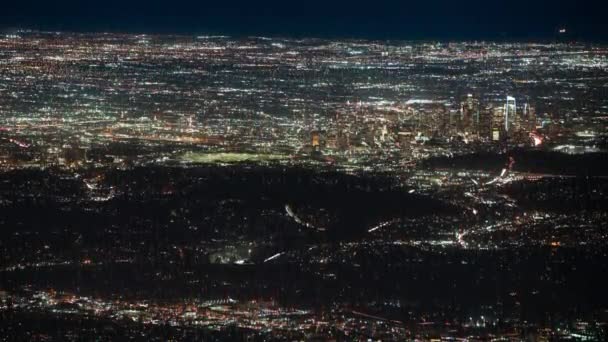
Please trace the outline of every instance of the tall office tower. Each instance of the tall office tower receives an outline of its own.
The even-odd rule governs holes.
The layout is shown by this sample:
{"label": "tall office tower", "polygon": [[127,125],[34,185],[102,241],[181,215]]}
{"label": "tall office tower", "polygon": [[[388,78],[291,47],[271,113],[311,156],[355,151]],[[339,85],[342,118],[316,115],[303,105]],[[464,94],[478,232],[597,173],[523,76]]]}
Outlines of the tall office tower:
{"label": "tall office tower", "polygon": [[456,121],[456,127],[457,133],[462,133],[465,131],[466,121],[466,115],[469,113],[467,112],[465,103],[464,102],[460,104],[459,114]]}
{"label": "tall office tower", "polygon": [[476,99],[474,98],[472,94],[469,94],[468,93],[466,102],[467,108],[470,111],[472,111],[474,106],[475,106]]}
{"label": "tall office tower", "polygon": [[477,114],[476,112],[478,124],[478,133],[481,138],[488,139],[492,138],[493,118],[493,114],[494,108],[490,105],[486,105],[482,108],[479,108]]}
{"label": "tall office tower", "polygon": [[460,120],[460,111],[452,108],[453,109],[450,109],[448,114],[449,118],[448,125],[449,132],[450,134],[454,134],[458,132],[458,128]]}
{"label": "tall office tower", "polygon": [[311,132],[311,144],[314,150],[319,150],[320,148],[320,132],[318,131],[315,131]]}
{"label": "tall office tower", "polygon": [[528,132],[533,131],[536,127],[536,117],[535,108],[526,103],[524,106],[524,114],[523,112],[525,123],[526,121],[526,129]]}
{"label": "tall office tower", "polygon": [[466,100],[462,104],[461,109],[463,113],[462,117],[463,129],[465,133],[474,134],[479,134],[480,128],[480,108],[478,99],[474,98],[472,94],[468,94]]}
{"label": "tall office tower", "polygon": [[506,105],[502,107],[498,106],[491,109],[492,120],[491,129],[491,134],[492,140],[497,141],[504,135],[504,131],[505,125],[504,126],[506,110]]}
{"label": "tall office tower", "polygon": [[508,134],[510,130],[512,122],[516,119],[516,101],[514,97],[508,96],[507,95],[506,102],[506,103],[504,107],[504,128],[506,133]]}

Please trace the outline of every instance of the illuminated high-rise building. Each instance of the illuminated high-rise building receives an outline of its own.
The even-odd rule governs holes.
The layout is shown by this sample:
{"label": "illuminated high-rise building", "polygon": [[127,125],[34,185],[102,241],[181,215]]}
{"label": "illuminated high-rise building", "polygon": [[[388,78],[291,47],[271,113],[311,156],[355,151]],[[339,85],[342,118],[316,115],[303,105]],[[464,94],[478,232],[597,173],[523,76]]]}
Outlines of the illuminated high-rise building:
{"label": "illuminated high-rise building", "polygon": [[523,114],[526,125],[525,125],[527,131],[531,131],[535,129],[536,127],[536,115],[535,108],[526,103],[524,106],[524,110]]}
{"label": "illuminated high-rise building", "polygon": [[491,123],[492,121],[491,128],[491,137],[493,141],[498,141],[504,135],[505,131],[505,124],[506,105],[501,107],[494,107],[489,110],[491,110],[492,118]]}
{"label": "illuminated high-rise building", "polygon": [[474,97],[473,94],[468,94],[466,100],[461,104],[462,118],[462,129],[465,133],[478,135],[480,131],[480,109],[479,100]]}
{"label": "illuminated high-rise building", "polygon": [[512,122],[515,120],[516,116],[516,101],[514,97],[508,96],[507,95],[506,102],[506,103],[504,107],[504,128],[506,133],[508,134],[510,130]]}
{"label": "illuminated high-rise building", "polygon": [[490,105],[486,105],[482,107],[484,108],[479,108],[476,114],[476,119],[478,123],[478,133],[481,138],[487,139],[491,138],[492,133],[493,121],[493,112],[494,108]]}
{"label": "illuminated high-rise building", "polygon": [[313,149],[318,150],[320,147],[320,132],[318,131],[313,131],[311,134],[311,144],[313,148]]}

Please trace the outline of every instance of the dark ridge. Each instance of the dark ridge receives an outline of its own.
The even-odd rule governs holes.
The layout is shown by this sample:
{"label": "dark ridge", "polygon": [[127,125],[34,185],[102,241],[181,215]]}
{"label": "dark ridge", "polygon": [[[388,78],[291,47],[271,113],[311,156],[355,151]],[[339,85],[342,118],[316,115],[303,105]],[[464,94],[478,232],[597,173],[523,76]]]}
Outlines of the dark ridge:
{"label": "dark ridge", "polygon": [[540,173],[562,175],[593,176],[608,176],[608,153],[602,152],[579,154],[567,154],[559,152],[519,149],[515,149],[502,154],[489,152],[461,155],[450,157],[432,157],[422,162],[423,167],[431,169],[445,168],[466,169],[474,169],[499,172],[509,162],[509,157],[513,157],[515,161],[513,170],[523,172]]}

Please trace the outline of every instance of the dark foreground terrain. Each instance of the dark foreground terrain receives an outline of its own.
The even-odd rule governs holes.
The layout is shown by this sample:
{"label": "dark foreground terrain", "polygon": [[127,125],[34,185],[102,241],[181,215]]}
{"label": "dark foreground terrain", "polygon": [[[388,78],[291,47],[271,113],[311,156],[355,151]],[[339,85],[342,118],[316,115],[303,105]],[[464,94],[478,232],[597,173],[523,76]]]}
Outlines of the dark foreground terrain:
{"label": "dark foreground terrain", "polygon": [[[349,175],[339,172],[240,164],[228,167],[143,167],[127,170],[85,170],[75,173],[56,169],[11,171],[0,176],[2,235],[0,242],[0,294],[3,336],[39,340],[86,339],[87,334],[109,339],[120,337],[148,340],[184,339],[307,338],[322,336],[393,339],[441,336],[547,336],[558,339],[575,334],[604,339],[608,302],[607,261],[604,180],[597,178],[513,182],[498,189],[497,201],[507,195],[517,206],[480,205],[478,216],[470,214],[471,202],[450,200],[453,192],[469,188],[433,188],[422,191],[384,174]],[[579,209],[569,213],[560,206],[566,201],[579,202]],[[551,201],[544,193],[565,196],[562,201]],[[491,196],[480,189],[477,196]],[[521,187],[534,187],[535,191],[525,191]]]}

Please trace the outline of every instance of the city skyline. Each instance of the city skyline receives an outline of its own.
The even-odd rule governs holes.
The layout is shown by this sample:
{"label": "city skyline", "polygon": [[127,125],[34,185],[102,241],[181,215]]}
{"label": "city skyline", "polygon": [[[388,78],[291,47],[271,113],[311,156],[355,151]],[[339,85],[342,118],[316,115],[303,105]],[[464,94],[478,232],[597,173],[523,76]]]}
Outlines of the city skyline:
{"label": "city skyline", "polygon": [[[608,239],[608,46],[599,39],[601,12],[568,3],[485,2],[358,6],[270,3],[193,5],[132,2],[127,4],[108,2],[87,6],[72,1],[29,8],[16,3],[0,16],[0,27],[17,26],[0,32],[0,336],[8,340],[78,341],[99,339],[241,341],[330,340],[603,341],[608,335]],[[89,10],[100,13],[87,24]]]}

